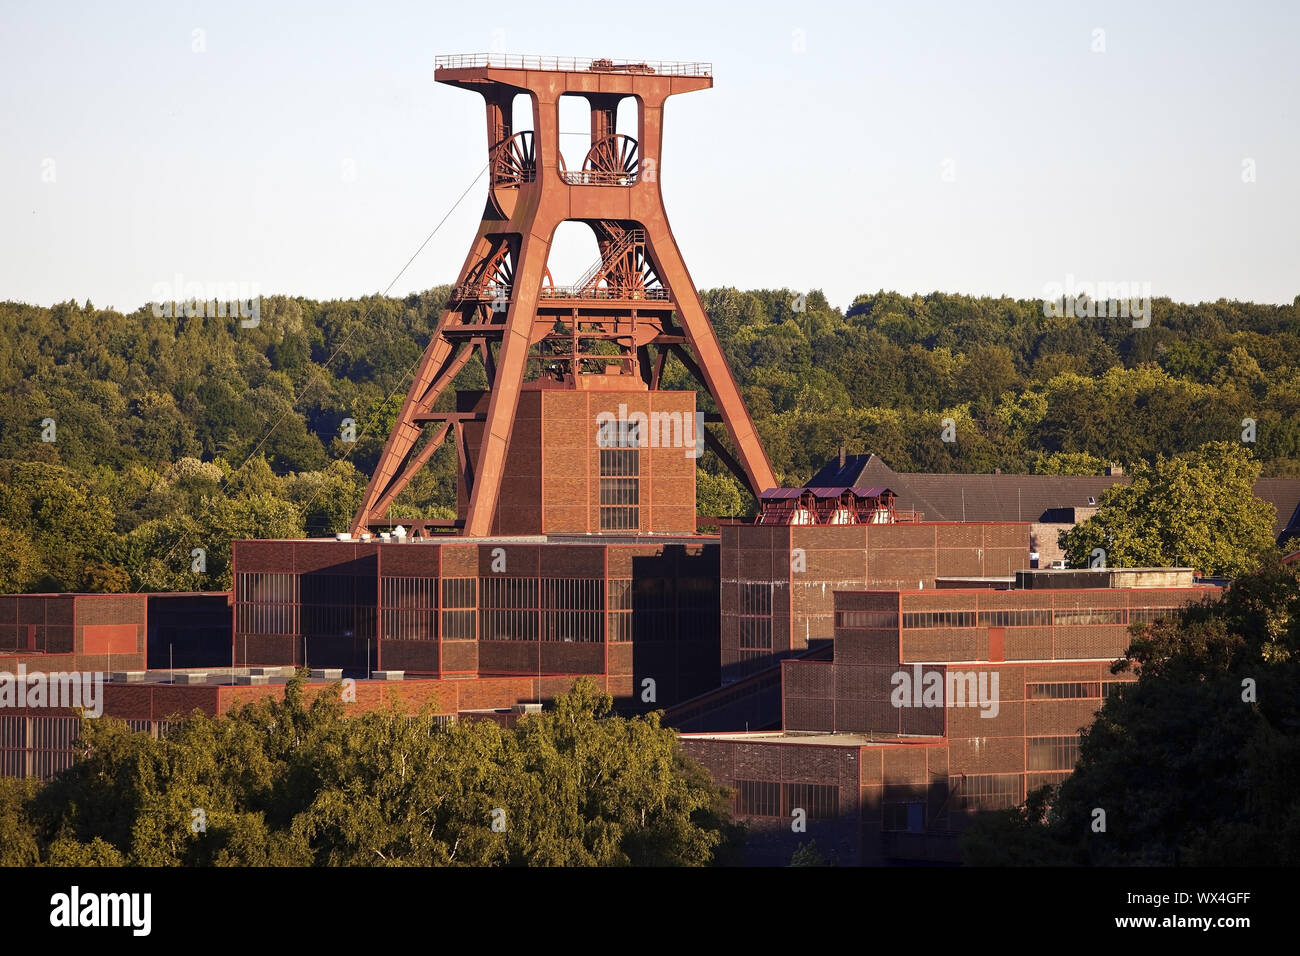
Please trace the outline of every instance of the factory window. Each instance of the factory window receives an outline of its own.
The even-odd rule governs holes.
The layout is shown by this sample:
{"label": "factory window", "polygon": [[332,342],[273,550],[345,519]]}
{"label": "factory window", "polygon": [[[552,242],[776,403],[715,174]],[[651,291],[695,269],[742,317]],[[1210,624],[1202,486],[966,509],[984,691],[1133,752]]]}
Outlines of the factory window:
{"label": "factory window", "polygon": [[739,645],[742,650],[770,650],[772,646],[772,621],[771,617],[772,587],[771,583],[740,583],[738,587]]}
{"label": "factory window", "polygon": [[600,453],[600,530],[605,531],[636,531],[639,527],[639,434],[636,422],[617,421],[606,424],[616,429],[608,433],[603,425],[599,437]]}
{"label": "factory window", "polygon": [[628,579],[613,579],[608,582],[607,600],[610,642],[626,642],[632,640],[633,630],[633,598],[632,581]]}
{"label": "factory window", "polygon": [[1005,809],[1018,806],[1022,800],[1021,789],[1022,778],[1020,774],[984,774],[950,778],[950,792],[953,796],[955,808],[961,810],[986,810]]}
{"label": "factory window", "polygon": [[976,626],[976,611],[928,611],[926,612],[912,612],[903,614],[903,628],[966,628]]}
{"label": "factory window", "polygon": [[1120,692],[1120,689],[1125,686],[1132,686],[1136,683],[1132,681],[1119,681],[1104,681],[1100,682],[1100,695],[1103,700],[1106,700]]}
{"label": "factory window", "polygon": [[250,573],[241,573],[236,576],[237,615],[236,630],[240,633],[267,634],[294,634],[294,614],[296,599],[296,576],[292,574]]}
{"label": "factory window", "polygon": [[534,578],[487,577],[482,580],[482,608],[480,618],[480,640],[521,641],[534,641],[538,639],[538,581]]}
{"label": "factory window", "polygon": [[1078,761],[1080,741],[1079,735],[1058,736],[1027,737],[1027,770],[1032,771],[1047,771],[1072,770]]}
{"label": "factory window", "polygon": [[785,784],[786,808],[788,813],[798,809],[804,809],[809,820],[830,819],[837,817],[839,813],[838,801],[839,791],[838,786],[797,783]]}
{"label": "factory window", "polygon": [[770,817],[779,817],[783,815],[781,809],[781,788],[779,782],[765,781],[740,780],[736,782],[736,813],[740,815]]}
{"label": "factory window", "polygon": [[1025,684],[1025,700],[1060,699],[1076,699],[1099,698],[1101,694],[1100,683],[1095,681],[1089,682],[1030,682]]}
{"label": "factory window", "polygon": [[554,579],[542,578],[540,582],[542,640],[556,642],[598,643],[602,641],[601,625],[603,616],[604,581],[597,579]]}
{"label": "factory window", "polygon": [[875,611],[851,610],[835,612],[835,626],[849,628],[877,628],[896,629],[898,625],[898,613],[894,611]]}
{"label": "factory window", "polygon": [[1125,608],[1102,608],[1098,609],[1084,608],[1055,609],[1053,623],[1058,626],[1075,626],[1118,625],[1126,623]]}
{"label": "factory window", "polygon": [[1053,612],[1048,609],[1019,609],[1015,610],[999,610],[979,611],[978,616],[979,626],[1006,627],[1025,627],[1032,626],[1036,627],[1049,626],[1053,623]]}
{"label": "factory window", "polygon": [[300,621],[301,633],[306,638],[324,636],[354,638],[372,638],[376,635],[377,612],[377,590],[375,578],[358,575],[311,573],[300,575],[299,586],[301,597]]}
{"label": "factory window", "polygon": [[381,577],[382,637],[389,640],[433,640],[437,638],[437,580],[433,578],[417,577]]}
{"label": "factory window", "polygon": [[1129,624],[1138,622],[1149,623],[1176,614],[1183,609],[1179,607],[1144,607],[1140,608],[1129,608],[1128,615]]}
{"label": "factory window", "polygon": [[443,610],[442,614],[443,640],[475,640],[476,604],[476,578],[447,578],[442,581]]}
{"label": "factory window", "polygon": [[1044,786],[1057,786],[1069,776],[1072,771],[1052,771],[1048,772],[1029,773],[1025,775],[1025,791],[1026,795]]}

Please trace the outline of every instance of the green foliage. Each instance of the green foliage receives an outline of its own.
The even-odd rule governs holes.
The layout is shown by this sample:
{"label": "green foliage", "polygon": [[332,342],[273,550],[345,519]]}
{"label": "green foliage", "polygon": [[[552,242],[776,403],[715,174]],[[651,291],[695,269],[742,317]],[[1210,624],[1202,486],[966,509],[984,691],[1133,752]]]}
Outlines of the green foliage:
{"label": "green foliage", "polygon": [[160,742],[107,718],[83,721],[83,757],[40,790],[12,781],[0,781],[0,863],[68,865],[414,865],[713,865],[736,860],[742,832],[730,822],[726,796],[682,750],[673,732],[659,725],[658,714],[630,719],[612,716],[612,698],[584,677],[546,713],[524,717],[513,730],[483,719],[441,727],[428,709],[410,720],[394,698],[387,708],[349,716],[336,684],[309,699],[302,674],[289,682],[283,699],[264,698],[216,719],[197,712]]}
{"label": "green foliage", "polygon": [[[235,318],[155,317],[147,306],[128,314],[70,302],[47,308],[0,302],[8,346],[0,355],[0,580],[5,590],[114,589],[125,574],[133,589],[187,589],[220,586],[228,565],[228,536],[265,528],[271,533],[320,535],[346,529],[403,399],[409,371],[427,342],[449,291],[443,286],[415,296],[326,302],[278,296],[263,299],[259,327],[244,330]],[[1095,474],[1108,461],[1134,468],[1217,441],[1237,441],[1246,417],[1256,420],[1255,460],[1267,476],[1300,476],[1300,308],[1220,301],[1189,305],[1154,299],[1151,327],[1135,330],[1126,319],[1046,318],[1039,301],[879,292],[859,296],[844,313],[829,306],[821,292],[706,290],[701,295],[779,480],[800,484],[846,444],[853,453],[874,451],[899,471]],[[454,516],[456,455],[449,442],[439,450],[390,510],[395,518]],[[699,471],[699,513],[744,513],[755,505],[708,455]],[[666,388],[696,388],[682,364],[670,358],[662,376]],[[484,372],[472,361],[453,382],[455,388],[484,387]],[[205,547],[218,577],[190,572],[190,551]],[[957,442],[938,440],[943,418],[957,421]],[[41,421],[57,422],[57,442],[41,442]],[[341,441],[341,423],[355,420],[357,441]],[[296,516],[269,508],[266,497],[290,503]]]}
{"label": "green foliage", "polygon": [[1070,566],[1086,567],[1093,549],[1104,549],[1108,567],[1190,566],[1203,574],[1235,576],[1256,566],[1261,555],[1273,548],[1274,505],[1255,497],[1252,488],[1261,468],[1240,445],[1213,442],[1187,455],[1158,459],[1135,469],[1130,484],[1114,486],[1102,495],[1097,513],[1060,537]]}
{"label": "green foliage", "polygon": [[[1106,700],[1093,725],[1083,734],[1077,770],[1052,792],[1039,792],[1021,809],[981,815],[962,838],[966,862],[978,865],[1068,864],[1087,865],[1295,865],[1300,862],[1300,700],[1295,693],[1300,669],[1300,571],[1271,560],[1256,572],[1239,578],[1220,601],[1198,605],[1173,618],[1134,626],[1132,644],[1114,670],[1136,669],[1139,681]],[[1105,810],[1105,832],[1094,831],[1095,809]]]}
{"label": "green foliage", "polygon": [[792,855],[789,867],[822,867],[833,866],[834,862],[828,859],[817,846],[816,841],[812,840],[806,843],[801,843]]}

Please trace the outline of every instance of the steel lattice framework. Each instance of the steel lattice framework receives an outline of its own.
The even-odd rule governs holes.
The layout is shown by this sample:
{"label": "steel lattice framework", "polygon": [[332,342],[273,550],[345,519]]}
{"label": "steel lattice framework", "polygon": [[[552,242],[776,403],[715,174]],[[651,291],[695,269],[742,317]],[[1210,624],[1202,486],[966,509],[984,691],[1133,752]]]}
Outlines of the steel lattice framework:
{"label": "steel lattice framework", "polygon": [[[463,534],[487,536],[501,491],[503,468],[522,386],[530,374],[551,378],[553,386],[579,388],[583,376],[617,370],[642,387],[657,388],[668,356],[673,354],[711,396],[736,451],[735,457],[707,430],[705,442],[756,496],[777,482],[669,227],[659,183],[664,103],[668,96],[712,87],[710,64],[637,63],[477,55],[439,58],[435,80],[479,93],[485,100],[490,164],[488,201],[475,240],[426,351],[353,522],[353,534],[392,525],[384,518],[390,505],[449,435],[457,444],[460,482],[469,492]],[[557,227],[565,221],[582,221],[594,231],[601,260],[571,285],[555,286],[546,263]],[[559,101],[564,95],[582,96],[590,106],[590,146],[580,170],[566,170],[559,146]],[[485,413],[433,411],[438,398],[475,355],[484,363],[491,397]],[[627,96],[636,100],[640,139],[616,132],[617,106]],[[512,129],[512,103],[519,93],[531,99],[533,130]],[[463,427],[469,420],[483,421],[483,439],[473,457]]]}

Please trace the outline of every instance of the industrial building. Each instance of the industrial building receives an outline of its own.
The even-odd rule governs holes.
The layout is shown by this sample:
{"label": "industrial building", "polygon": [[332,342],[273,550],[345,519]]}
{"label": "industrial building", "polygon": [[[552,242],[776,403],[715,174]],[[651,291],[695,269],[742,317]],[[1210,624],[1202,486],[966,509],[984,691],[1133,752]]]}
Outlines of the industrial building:
{"label": "industrial building", "polygon": [[1015,807],[1036,787],[1060,782],[1074,768],[1080,734],[1107,696],[1132,675],[1112,676],[1109,665],[1129,646],[1129,626],[1170,614],[1191,603],[1217,597],[1218,589],[1195,585],[1189,568],[1017,573],[1013,587],[910,590],[846,590],[834,592],[834,648],[832,661],[786,660],[781,677],[782,730],[769,732],[684,734],[684,749],[707,766],[717,782],[735,790],[734,812],[749,826],[752,861],[785,865],[799,844],[812,840],[843,864],[960,862],[958,838],[974,811]]}
{"label": "industrial building", "polygon": [[[710,65],[480,56],[439,58],[436,79],[484,97],[490,184],[482,221],[350,528],[332,539],[235,541],[230,595],[37,595],[0,598],[0,667],[105,671],[104,712],[154,734],[193,708],[212,714],[280,690],[293,668],[311,668],[317,693],[339,677],[356,678],[361,708],[396,694],[412,709],[430,701],[446,719],[528,709],[565,692],[579,675],[593,676],[626,714],[660,710],[718,782],[734,789],[736,814],[750,825],[753,861],[782,863],[809,837],[847,863],[952,862],[957,834],[972,811],[1017,804],[1031,787],[1060,779],[1073,765],[1079,733],[1116,682],[1107,667],[1127,647],[1129,626],[1217,594],[1183,570],[1044,572],[1055,539],[1122,477],[898,475],[873,456],[841,456],[800,487],[780,487],[669,228],[658,180],[666,97],[712,86]],[[46,777],[71,761],[77,722],[71,710],[0,711],[0,773]],[[696,470],[701,454],[715,455],[760,503],[754,520],[724,520],[717,535],[696,534]],[[446,441],[455,445],[458,464],[457,518],[445,521],[389,515],[411,480]],[[592,228],[601,257],[578,281],[556,285],[546,259],[557,225],[576,220]],[[590,109],[590,146],[580,169],[566,169],[558,147],[560,98],[581,98]],[[1276,481],[1260,493],[1279,505],[1279,534],[1296,526],[1300,483]],[[488,389],[454,393],[451,381],[473,359],[483,363]],[[684,366],[701,391],[661,389],[669,358]],[[899,673],[920,689],[896,705]],[[621,101],[634,105],[632,127],[619,127]],[[794,812],[803,811],[805,831],[790,828]]]}

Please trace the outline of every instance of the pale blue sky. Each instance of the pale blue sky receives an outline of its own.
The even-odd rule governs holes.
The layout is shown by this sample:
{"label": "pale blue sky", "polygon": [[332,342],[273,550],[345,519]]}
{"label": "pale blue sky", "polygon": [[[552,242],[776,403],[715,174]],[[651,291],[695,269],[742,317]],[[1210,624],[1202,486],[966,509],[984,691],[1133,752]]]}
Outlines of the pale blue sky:
{"label": "pale blue sky", "polygon": [[[715,87],[669,101],[661,177],[671,222],[698,286],[822,288],[835,306],[878,288],[1037,297],[1054,281],[1149,282],[1156,297],[1290,302],[1300,290],[1300,65],[1300,3],[703,3],[345,3],[151,2],[115,4],[6,1],[0,16],[0,298],[47,304],[72,298],[127,310],[146,303],[160,281],[247,282],[261,293],[350,298],[383,289],[486,161],[480,97],[432,82],[436,54],[487,52],[714,62]],[[454,280],[483,206],[482,180],[392,291],[401,294]],[[557,282],[577,278],[596,248],[564,238],[551,268]],[[1247,160],[1254,162],[1255,182],[1242,182]]]}

